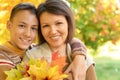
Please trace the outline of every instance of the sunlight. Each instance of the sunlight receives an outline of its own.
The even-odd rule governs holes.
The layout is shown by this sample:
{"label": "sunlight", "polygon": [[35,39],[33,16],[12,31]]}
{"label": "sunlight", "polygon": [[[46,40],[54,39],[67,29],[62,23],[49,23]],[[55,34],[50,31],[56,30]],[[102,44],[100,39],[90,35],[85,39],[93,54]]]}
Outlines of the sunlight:
{"label": "sunlight", "polygon": [[120,39],[116,44],[112,44],[111,41],[109,41],[103,45],[104,46],[99,47],[98,52],[98,56],[100,57],[104,56],[113,58],[114,59],[120,59]]}

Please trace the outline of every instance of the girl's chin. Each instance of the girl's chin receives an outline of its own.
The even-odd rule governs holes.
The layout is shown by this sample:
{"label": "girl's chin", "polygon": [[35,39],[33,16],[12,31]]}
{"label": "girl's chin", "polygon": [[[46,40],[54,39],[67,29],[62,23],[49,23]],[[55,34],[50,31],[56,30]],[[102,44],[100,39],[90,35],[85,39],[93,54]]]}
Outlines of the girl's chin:
{"label": "girl's chin", "polygon": [[30,47],[28,46],[21,46],[22,51],[23,50],[26,50]]}

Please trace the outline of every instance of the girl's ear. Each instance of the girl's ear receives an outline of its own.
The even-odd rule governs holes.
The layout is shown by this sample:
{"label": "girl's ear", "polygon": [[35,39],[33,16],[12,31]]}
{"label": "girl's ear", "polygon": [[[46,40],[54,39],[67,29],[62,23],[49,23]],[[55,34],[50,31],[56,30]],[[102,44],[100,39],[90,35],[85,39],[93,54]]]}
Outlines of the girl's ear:
{"label": "girl's ear", "polygon": [[6,25],[8,30],[10,30],[10,29],[12,25],[11,21],[7,21],[7,25]]}

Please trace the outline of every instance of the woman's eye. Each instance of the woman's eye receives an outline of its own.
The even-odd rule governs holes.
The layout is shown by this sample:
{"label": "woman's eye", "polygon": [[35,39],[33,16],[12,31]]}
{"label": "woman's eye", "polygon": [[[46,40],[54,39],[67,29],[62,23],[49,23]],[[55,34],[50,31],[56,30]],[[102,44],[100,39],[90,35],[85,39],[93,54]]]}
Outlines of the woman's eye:
{"label": "woman's eye", "polygon": [[42,28],[44,28],[48,27],[48,25],[43,25]]}
{"label": "woman's eye", "polygon": [[37,31],[39,29],[34,27],[31,29]]}
{"label": "woman's eye", "polygon": [[56,25],[62,25],[64,23],[60,22],[57,22]]}

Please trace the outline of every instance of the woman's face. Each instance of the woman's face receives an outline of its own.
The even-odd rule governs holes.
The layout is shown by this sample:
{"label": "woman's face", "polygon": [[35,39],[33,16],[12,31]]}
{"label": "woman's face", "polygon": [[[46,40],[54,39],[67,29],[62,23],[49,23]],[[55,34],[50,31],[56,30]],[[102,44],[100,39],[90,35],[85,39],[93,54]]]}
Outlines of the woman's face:
{"label": "woman's face", "polygon": [[7,25],[8,29],[10,32],[10,42],[16,47],[23,50],[29,49],[28,48],[31,44],[33,41],[34,40],[35,40],[37,33],[38,25],[38,21],[35,15],[36,14],[33,14],[26,10],[21,10],[23,11],[18,11],[20,12],[16,13],[12,21],[9,21]]}
{"label": "woman's face", "polygon": [[68,24],[66,19],[65,16],[61,15],[57,15],[46,12],[43,12],[40,17],[40,21],[41,29],[42,34],[45,39],[50,46],[50,47],[55,48],[59,47],[64,44],[65,44],[66,39],[68,34]]}

